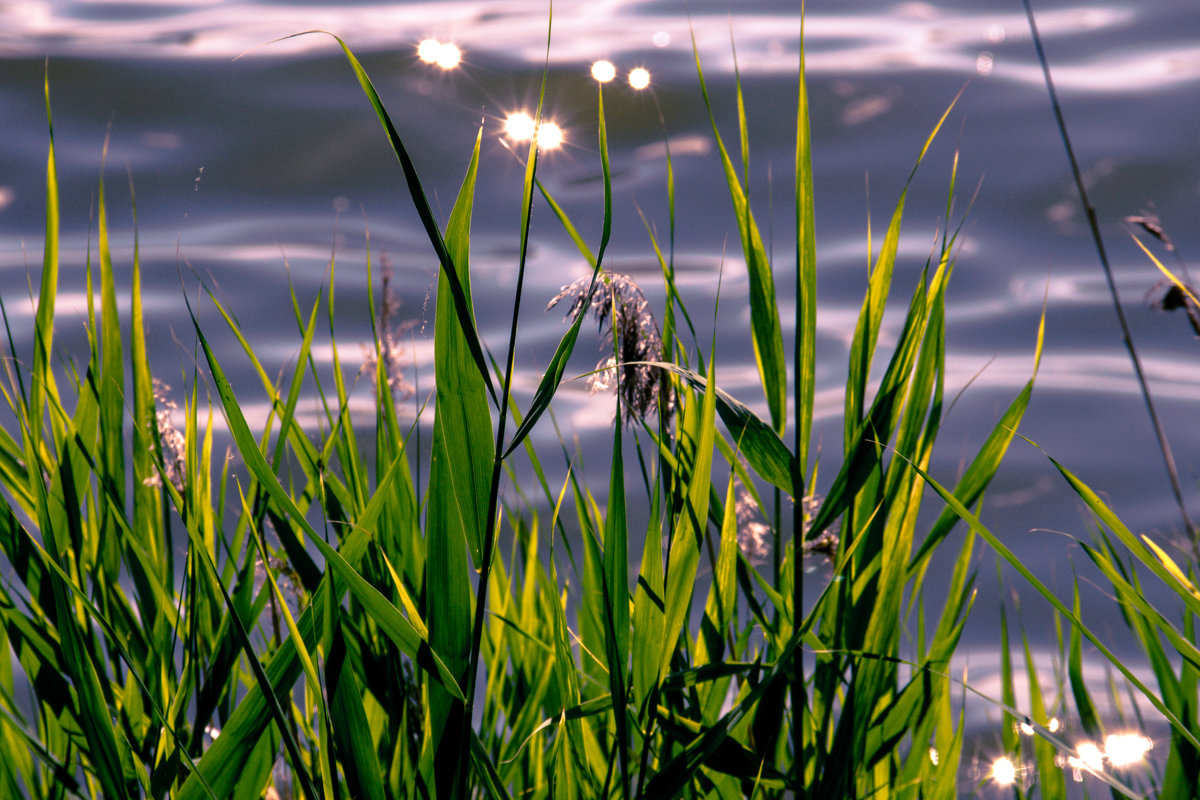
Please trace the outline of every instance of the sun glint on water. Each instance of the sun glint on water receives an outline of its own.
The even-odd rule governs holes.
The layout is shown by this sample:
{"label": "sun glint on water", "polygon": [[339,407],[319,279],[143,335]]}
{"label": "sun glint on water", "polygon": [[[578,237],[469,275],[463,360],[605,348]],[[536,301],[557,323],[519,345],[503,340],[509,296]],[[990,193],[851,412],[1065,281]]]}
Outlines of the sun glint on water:
{"label": "sun glint on water", "polygon": [[461,63],[462,57],[460,49],[452,43],[442,42],[432,38],[428,38],[421,41],[418,45],[417,53],[420,60],[425,63],[437,66],[445,70],[453,69]]}

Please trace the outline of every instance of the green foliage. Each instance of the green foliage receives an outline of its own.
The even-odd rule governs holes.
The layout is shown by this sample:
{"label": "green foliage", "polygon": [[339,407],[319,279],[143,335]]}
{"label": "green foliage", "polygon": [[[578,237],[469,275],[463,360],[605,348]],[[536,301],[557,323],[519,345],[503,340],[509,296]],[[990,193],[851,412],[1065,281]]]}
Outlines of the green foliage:
{"label": "green foliage", "polygon": [[[352,416],[328,299],[332,371],[321,372],[311,355],[323,299],[306,314],[293,291],[300,355],[273,381],[229,312],[211,299],[266,392],[270,411],[262,431],[253,432],[205,330],[194,324],[203,369],[186,381],[182,431],[149,374],[136,255],[128,336],[122,336],[101,190],[98,318],[89,312],[90,351],[85,374],[51,369],[59,230],[52,135],[48,161],[46,241],[33,360],[11,353],[5,397],[15,423],[0,433],[0,548],[13,576],[0,587],[0,635],[31,685],[26,703],[6,659],[0,670],[0,736],[14,757],[0,760],[0,783],[15,795],[197,798],[261,797],[283,771],[305,798],[508,797],[951,797],[964,741],[946,674],[973,598],[970,534],[960,550],[932,636],[925,637],[921,589],[929,559],[959,515],[989,538],[971,512],[1001,461],[1030,398],[1021,391],[952,491],[933,484],[951,507],[926,531],[918,519],[943,408],[945,292],[953,270],[955,235],[948,233],[920,275],[890,354],[877,352],[902,229],[903,192],[867,285],[849,360],[843,458],[821,502],[809,484],[816,327],[816,248],[807,96],[800,64],[796,128],[795,381],[788,383],[772,265],[749,204],[748,134],[739,80],[740,175],[712,123],[748,268],[753,339],[769,419],[717,386],[716,356],[678,337],[676,312],[692,326],[669,257],[650,236],[666,285],[662,358],[644,367],[662,383],[659,408],[631,430],[614,421],[610,481],[596,493],[568,469],[556,497],[528,434],[550,408],[580,330],[581,312],[563,337],[524,416],[512,394],[517,325],[533,206],[539,192],[594,268],[583,309],[602,280],[613,209],[602,93],[598,101],[599,155],[604,173],[603,233],[594,257],[571,220],[537,180],[537,145],[530,144],[522,190],[519,270],[507,354],[492,374],[475,326],[470,273],[471,216],[481,137],[445,227],[438,226],[399,132],[350,48],[338,41],[395,154],[440,266],[436,312],[432,456],[423,490],[392,395],[384,357],[376,357],[372,430]],[[522,443],[546,501],[506,500],[501,490]],[[806,606],[802,586],[812,543],[828,553],[831,579]],[[214,416],[205,386],[225,419],[241,465],[213,461]],[[300,429],[294,411],[304,392],[320,399],[322,429]],[[739,514],[773,491],[783,512],[751,527]],[[913,654],[901,648],[902,623],[915,611],[921,621]],[[774,553],[762,571],[746,550],[754,535]],[[631,531],[633,503],[650,507],[647,530]],[[188,546],[177,574],[173,536]],[[674,179],[668,174],[668,212],[674,229]]]}

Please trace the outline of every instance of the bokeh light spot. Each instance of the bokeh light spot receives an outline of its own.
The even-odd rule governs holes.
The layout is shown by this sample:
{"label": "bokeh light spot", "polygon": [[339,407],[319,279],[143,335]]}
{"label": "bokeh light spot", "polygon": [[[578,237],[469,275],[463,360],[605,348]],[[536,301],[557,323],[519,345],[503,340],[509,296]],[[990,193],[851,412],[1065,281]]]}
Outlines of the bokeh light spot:
{"label": "bokeh light spot", "polygon": [[449,70],[458,66],[462,59],[462,54],[459,48],[451,43],[444,43],[432,38],[428,38],[419,42],[417,50],[418,58],[425,63],[438,66],[444,70]]}
{"label": "bokeh light spot", "polygon": [[549,150],[561,147],[565,138],[564,132],[555,122],[545,122],[539,126],[537,134],[537,141],[539,148]]}
{"label": "bokeh light spot", "polygon": [[1069,757],[1068,764],[1075,770],[1086,769],[1093,772],[1100,771],[1103,767],[1104,755],[1095,743],[1085,741],[1075,746],[1079,757]]}
{"label": "bokeh light spot", "polygon": [[994,761],[992,765],[991,776],[994,781],[999,785],[1006,786],[1012,785],[1016,779],[1016,769],[1012,761],[1007,756],[1002,756]]}
{"label": "bokeh light spot", "polygon": [[658,31],[652,35],[652,41],[655,46],[661,48],[667,47],[670,43],[671,37],[669,33],[665,31]]}
{"label": "bokeh light spot", "polygon": [[1153,746],[1153,742],[1149,738],[1137,733],[1127,733],[1123,734],[1111,734],[1105,737],[1105,755],[1113,767],[1120,768],[1131,766],[1141,761]]}
{"label": "bokeh light spot", "polygon": [[535,132],[534,120],[527,113],[521,112],[517,112],[507,116],[504,126],[504,134],[514,141],[527,141],[531,139]]}
{"label": "bokeh light spot", "polygon": [[461,63],[462,57],[460,49],[455,45],[451,43],[442,43],[439,48],[436,63],[439,67],[445,70],[453,69]]}
{"label": "bokeh light spot", "polygon": [[433,64],[437,62],[440,53],[441,43],[435,39],[429,38],[421,41],[418,45],[417,53],[420,60],[428,64]]}
{"label": "bokeh light spot", "polygon": [[630,71],[628,78],[629,84],[634,90],[643,90],[649,86],[651,79],[650,73],[644,68],[639,67]]}
{"label": "bokeh light spot", "polygon": [[612,81],[616,75],[616,69],[612,62],[605,60],[598,60],[591,65],[591,76],[597,81],[601,83],[606,83]]}

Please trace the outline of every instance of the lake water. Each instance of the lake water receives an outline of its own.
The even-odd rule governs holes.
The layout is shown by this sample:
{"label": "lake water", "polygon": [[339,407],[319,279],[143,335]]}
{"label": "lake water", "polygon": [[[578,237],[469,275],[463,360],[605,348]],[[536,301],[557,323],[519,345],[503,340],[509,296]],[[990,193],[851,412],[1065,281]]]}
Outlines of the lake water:
{"label": "lake water", "polygon": [[[216,284],[270,370],[284,366],[298,349],[286,282],[309,304],[326,281],[331,248],[336,248],[339,340],[344,358],[357,359],[356,342],[367,341],[364,228],[369,228],[372,258],[385,253],[395,269],[401,319],[415,320],[406,356],[429,391],[435,264],[381,130],[332,38],[315,35],[266,43],[314,27],[339,33],[363,60],[413,155],[437,212],[447,215],[479,125],[484,127],[471,268],[482,333],[498,354],[505,341],[515,268],[521,166],[501,141],[504,115],[533,108],[546,54],[548,4],[524,0],[358,3],[137,2],[13,2],[0,5],[0,278],[19,353],[31,349],[27,275],[40,265],[46,132],[41,80],[48,56],[64,219],[59,341],[67,353],[83,344],[83,266],[105,132],[111,124],[107,195],[119,281],[128,274],[132,245],[126,170],[136,188],[153,366],[167,378],[191,372],[192,344],[178,276],[196,293],[189,268]],[[903,304],[941,224],[953,150],[957,149],[962,199],[980,187],[966,224],[948,302],[947,397],[970,383],[943,428],[933,474],[951,481],[1030,374],[1039,313],[1046,302],[1046,348],[1037,388],[1021,431],[1099,490],[1135,531],[1178,541],[1181,522],[1070,177],[1020,2],[810,4],[807,27],[819,252],[818,430],[827,480],[836,472],[845,356],[866,279],[868,214],[877,243],[922,142],[958,90],[966,89],[911,189],[894,295]],[[693,64],[689,30],[695,34],[725,141],[735,143],[732,36],[749,116],[752,196],[773,248],[788,329],[794,237],[790,200],[799,0],[672,3],[661,0],[561,1],[554,6],[545,112],[565,130],[565,145],[540,161],[541,178],[595,246],[601,198],[591,61],[609,58],[621,76],[605,93],[616,197],[611,267],[634,275],[659,303],[658,270],[637,210],[666,231],[665,163],[655,99],[620,82],[631,67],[648,68],[671,142],[679,199],[676,257],[683,294],[696,321],[710,320],[722,269],[718,362],[722,387],[762,408],[749,348],[744,265]],[[1200,344],[1182,315],[1153,311],[1143,299],[1159,274],[1133,244],[1121,219],[1154,208],[1182,253],[1200,267],[1196,218],[1200,177],[1200,10],[1190,0],[1037,4],[1040,28],[1138,348],[1178,461],[1188,507],[1200,517]],[[1091,523],[1043,454],[1018,442],[983,506],[985,522],[1064,594],[1087,556],[1063,534],[1088,538]],[[521,327],[519,389],[530,392],[562,332],[561,315],[541,310],[562,284],[585,273],[585,265],[545,206],[538,204]],[[576,383],[566,386],[555,409],[567,435],[578,435],[589,474],[602,477],[612,401]],[[980,688],[997,696],[995,634],[1000,598],[988,557],[981,562],[981,591],[960,654]],[[1085,618],[1118,643],[1123,624],[1102,592],[1085,586]],[[446,72],[418,60],[415,46],[428,37],[457,43],[464,61]],[[218,336],[221,355],[252,405],[256,386],[234,340]],[[1041,653],[1053,643],[1042,604],[1027,598],[1022,612]],[[587,370],[599,346],[584,338],[574,371]],[[548,423],[534,437],[551,454],[556,440]],[[221,324],[210,308],[202,316],[215,331]]]}

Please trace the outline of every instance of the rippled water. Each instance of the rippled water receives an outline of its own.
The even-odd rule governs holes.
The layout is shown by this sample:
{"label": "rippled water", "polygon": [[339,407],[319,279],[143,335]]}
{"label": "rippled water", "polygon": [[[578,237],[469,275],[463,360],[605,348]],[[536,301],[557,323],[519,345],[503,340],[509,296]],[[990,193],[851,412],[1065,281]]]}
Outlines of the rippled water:
{"label": "rippled water", "polygon": [[[0,283],[20,352],[30,348],[27,276],[40,262],[46,130],[41,92],[45,58],[49,65],[63,203],[62,313],[84,314],[82,270],[105,130],[111,124],[107,190],[118,274],[127,276],[131,247],[126,170],[136,188],[154,366],[163,376],[190,372],[192,352],[178,275],[194,270],[217,284],[271,370],[285,364],[297,350],[286,281],[307,304],[326,282],[331,248],[336,247],[338,324],[343,358],[366,338],[364,225],[375,257],[384,252],[396,270],[403,318],[418,320],[408,351],[418,374],[431,372],[430,303],[436,267],[381,131],[331,38],[316,35],[267,42],[315,27],[338,33],[360,55],[399,125],[437,210],[447,214],[479,124],[485,126],[471,265],[482,331],[497,352],[502,347],[514,276],[521,167],[500,141],[504,114],[532,106],[546,56],[547,4],[539,1],[401,3],[163,2],[10,2],[0,6]],[[826,477],[835,473],[845,355],[866,276],[868,212],[878,239],[925,136],[960,88],[964,93],[911,189],[895,295],[902,303],[942,222],[951,158],[958,149],[961,201],[978,187],[948,299],[948,397],[967,385],[945,426],[933,471],[950,481],[1030,373],[1038,314],[1047,305],[1046,351],[1024,432],[1100,491],[1136,530],[1175,538],[1181,525],[1076,198],[1019,2],[960,2],[811,4],[807,25],[820,273],[818,400]],[[554,5],[547,110],[564,128],[567,146],[541,161],[541,177],[594,244],[599,238],[600,182],[590,61],[608,57],[621,71],[646,66],[669,132],[680,201],[676,253],[682,290],[697,321],[710,320],[721,273],[719,380],[728,391],[759,404],[748,343],[744,266],[692,61],[690,30],[699,48],[725,138],[735,141],[732,39],[748,102],[753,196],[778,260],[785,325],[791,305],[789,199],[799,21],[796,0],[688,3],[641,0],[558,2]],[[1187,0],[1142,3],[1039,3],[1039,24],[1133,330],[1179,463],[1188,502],[1199,516],[1200,346],[1182,316],[1150,311],[1142,297],[1158,278],[1120,223],[1124,216],[1155,208],[1185,258],[1200,258],[1195,222],[1200,173],[1200,10]],[[638,211],[665,230],[665,166],[660,125],[652,96],[615,85],[605,91],[616,196],[613,267],[637,276],[657,303],[657,270]],[[1018,443],[985,502],[984,520],[1064,592],[1083,553],[1055,530],[1086,537],[1090,529],[1078,504],[1038,451]],[[561,333],[560,317],[540,310],[561,284],[584,273],[584,264],[549,213],[539,206],[521,330],[521,389],[530,390]],[[998,599],[988,567],[961,654],[981,681],[992,680]],[[610,401],[572,383],[555,408],[591,457],[610,418]],[[416,59],[416,42],[430,36],[458,43],[462,66],[446,73]],[[1103,595],[1088,589],[1090,616],[1117,635],[1122,625]],[[57,328],[66,351],[83,343],[82,325]],[[1025,620],[1044,647],[1052,641],[1032,611]],[[229,367],[245,363],[227,338],[221,353]],[[584,341],[576,365],[585,371],[594,354]],[[251,398],[255,382],[244,372],[239,383]],[[553,445],[553,431],[544,425],[538,441]]]}

